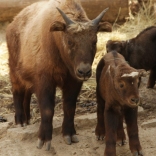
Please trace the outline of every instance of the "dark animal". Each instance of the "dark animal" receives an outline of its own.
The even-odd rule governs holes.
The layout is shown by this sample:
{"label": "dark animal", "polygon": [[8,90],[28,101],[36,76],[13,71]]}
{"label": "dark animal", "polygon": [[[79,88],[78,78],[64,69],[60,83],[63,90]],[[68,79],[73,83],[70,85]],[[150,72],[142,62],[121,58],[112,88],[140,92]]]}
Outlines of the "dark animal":
{"label": "dark animal", "polygon": [[39,2],[27,7],[17,15],[13,21],[8,27],[6,32],[8,51],[9,49],[9,58],[10,76],[12,85],[13,97],[15,108],[15,123],[23,126],[29,124],[30,116],[30,102],[32,93],[35,93],[38,99],[41,116],[41,121],[38,138],[38,148],[42,148],[43,144],[46,143],[46,150],[49,150],[51,146],[52,132],[53,128],[52,123],[54,112],[56,87],[60,87],[62,89],[63,99],[63,105],[64,117],[62,127],[62,132],[66,143],[70,144],[73,142],[78,142],[74,125],[74,118],[77,98],[84,80],[85,81],[90,77],[92,72],[91,69],[92,63],[96,52],[97,32],[100,30],[111,31],[111,26],[108,22],[100,23],[100,22],[107,9],[106,9],[93,20],[88,19],[85,12],[78,1],[74,0],[51,0],[46,2]]}
{"label": "dark animal", "polygon": [[147,88],[153,88],[155,84],[156,78],[156,27],[154,26],[152,26],[147,28],[138,34],[136,37],[129,40],[123,41],[115,41],[109,40],[106,45],[107,52],[114,50],[115,50],[121,54],[125,57],[126,61],[128,61],[131,66],[137,69],[141,69],[150,70],[150,74],[147,86]]}
{"label": "dark animal", "polygon": [[129,143],[130,149],[134,156],[143,155],[142,150],[139,139],[138,132],[137,117],[137,113],[139,101],[139,93],[138,89],[139,83],[139,78],[143,73],[144,70],[138,70],[131,67],[125,60],[123,56],[115,51],[106,54],[100,61],[97,67],[96,74],[96,78],[97,86],[96,90],[97,96],[97,124],[95,132],[98,140],[105,138],[106,146],[104,156],[116,156],[116,141],[121,145],[125,145],[125,139],[126,139],[123,127],[123,116],[127,125],[127,131],[129,139]]}

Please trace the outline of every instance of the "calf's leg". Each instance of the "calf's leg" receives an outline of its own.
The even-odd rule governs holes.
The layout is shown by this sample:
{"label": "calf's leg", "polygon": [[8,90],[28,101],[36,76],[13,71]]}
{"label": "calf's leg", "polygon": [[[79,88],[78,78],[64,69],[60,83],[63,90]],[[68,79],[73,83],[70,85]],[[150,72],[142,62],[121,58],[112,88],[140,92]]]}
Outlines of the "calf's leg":
{"label": "calf's leg", "polygon": [[79,82],[77,81],[72,78],[70,78],[66,83],[62,89],[63,91],[63,105],[64,117],[62,127],[62,131],[65,142],[69,145],[73,142],[77,142],[79,141],[76,135],[76,131],[74,125],[74,118],[76,106],[77,97],[78,97],[82,84],[82,82]]}
{"label": "calf's leg", "polygon": [[100,95],[98,90],[98,88],[96,92],[97,96],[96,94],[97,100],[97,125],[95,131],[96,137],[97,135],[97,140],[103,140],[105,136],[105,129],[104,118],[104,114],[105,102]]}
{"label": "calf's leg", "polygon": [[139,155],[143,156],[143,154],[139,139],[138,131],[137,118],[137,112],[138,108],[129,108],[127,107],[124,111],[125,119],[127,126],[127,131],[129,139],[129,143],[130,149],[133,155],[133,156],[137,156]]}
{"label": "calf's leg", "polygon": [[150,75],[148,81],[147,88],[153,88],[155,84],[156,78],[156,67],[152,68],[150,71]]}
{"label": "calf's leg", "polygon": [[105,136],[106,146],[104,156],[116,156],[116,145],[117,135],[118,119],[118,114],[117,114],[112,110],[105,110],[105,114],[104,115],[105,119],[105,123],[106,137]]}

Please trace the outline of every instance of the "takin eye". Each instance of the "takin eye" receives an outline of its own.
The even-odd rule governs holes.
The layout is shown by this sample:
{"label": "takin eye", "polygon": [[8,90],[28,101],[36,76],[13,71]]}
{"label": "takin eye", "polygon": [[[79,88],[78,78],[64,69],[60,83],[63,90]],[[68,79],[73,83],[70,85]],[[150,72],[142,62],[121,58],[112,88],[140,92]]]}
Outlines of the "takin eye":
{"label": "takin eye", "polygon": [[121,89],[122,88],[124,87],[124,84],[121,84],[119,85]]}
{"label": "takin eye", "polygon": [[74,42],[73,42],[69,40],[68,41],[68,46],[71,46],[69,47],[74,46]]}

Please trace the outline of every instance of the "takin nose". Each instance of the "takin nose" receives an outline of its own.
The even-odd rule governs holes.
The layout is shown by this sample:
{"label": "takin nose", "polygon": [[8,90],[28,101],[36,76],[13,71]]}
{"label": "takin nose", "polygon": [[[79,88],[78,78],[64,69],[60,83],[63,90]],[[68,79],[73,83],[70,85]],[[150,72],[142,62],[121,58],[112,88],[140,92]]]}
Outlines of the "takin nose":
{"label": "takin nose", "polygon": [[91,65],[88,63],[84,64],[86,63],[80,63],[80,64],[77,68],[76,73],[79,78],[82,79],[86,80],[87,77],[87,79],[91,76],[92,70],[91,69]]}
{"label": "takin nose", "polygon": [[140,99],[138,98],[132,97],[131,100],[132,103],[138,104]]}

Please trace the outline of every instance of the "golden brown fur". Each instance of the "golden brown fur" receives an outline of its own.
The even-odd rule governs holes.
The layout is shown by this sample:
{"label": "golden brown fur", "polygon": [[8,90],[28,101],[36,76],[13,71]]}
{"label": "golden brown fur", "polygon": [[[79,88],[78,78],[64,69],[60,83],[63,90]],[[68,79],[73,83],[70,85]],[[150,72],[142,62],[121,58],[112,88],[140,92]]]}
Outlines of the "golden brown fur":
{"label": "golden brown fur", "polygon": [[70,144],[73,142],[78,142],[74,125],[74,117],[77,98],[84,80],[85,82],[91,75],[91,66],[96,52],[97,32],[103,28],[110,30],[109,24],[99,23],[105,12],[104,10],[98,17],[91,21],[87,18],[86,14],[80,4],[73,0],[51,0],[46,2],[39,2],[27,7],[16,16],[13,21],[8,27],[6,33],[9,56],[10,77],[12,85],[15,110],[15,118],[16,124],[24,125],[29,123],[30,117],[30,104],[31,94],[35,93],[38,99],[41,115],[41,123],[39,131],[39,138],[37,147],[42,148],[43,144],[46,143],[46,149],[49,150],[51,145],[52,133],[52,121],[54,113],[56,87],[62,88],[63,100],[64,119],[62,126],[62,132],[66,143]]}

